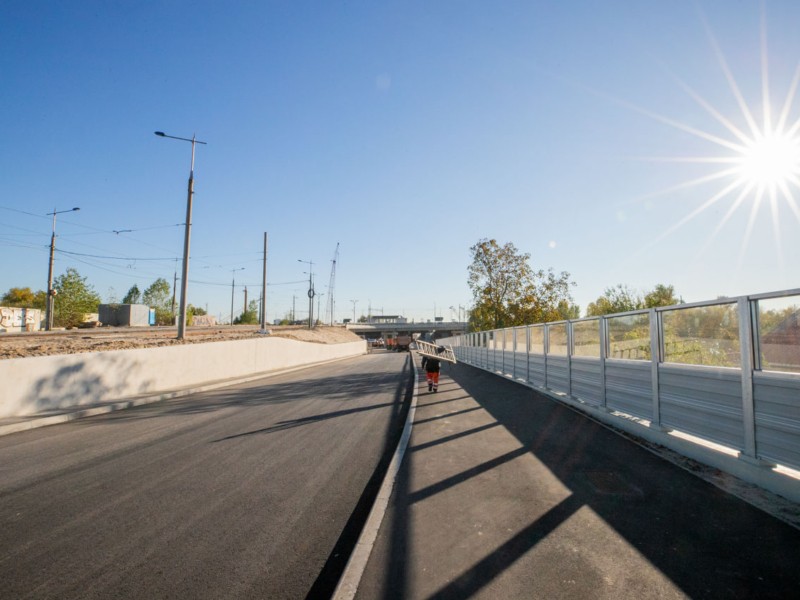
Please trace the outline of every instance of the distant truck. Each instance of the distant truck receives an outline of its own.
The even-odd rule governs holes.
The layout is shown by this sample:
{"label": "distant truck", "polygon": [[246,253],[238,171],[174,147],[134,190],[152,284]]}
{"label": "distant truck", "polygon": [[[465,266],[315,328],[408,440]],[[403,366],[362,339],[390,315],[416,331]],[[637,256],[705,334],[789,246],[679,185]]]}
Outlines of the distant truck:
{"label": "distant truck", "polygon": [[395,339],[396,340],[395,347],[395,351],[408,351],[409,347],[413,340],[411,335],[397,335]]}

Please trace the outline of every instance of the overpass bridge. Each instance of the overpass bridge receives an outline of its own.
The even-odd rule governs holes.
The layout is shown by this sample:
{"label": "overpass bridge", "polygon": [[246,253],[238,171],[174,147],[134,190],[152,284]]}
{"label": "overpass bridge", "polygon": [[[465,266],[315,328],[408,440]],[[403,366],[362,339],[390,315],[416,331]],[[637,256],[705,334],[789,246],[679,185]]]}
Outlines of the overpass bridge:
{"label": "overpass bridge", "polygon": [[374,340],[380,338],[387,340],[400,335],[411,335],[415,338],[420,337],[434,340],[467,334],[467,323],[456,321],[447,322],[441,321],[429,322],[408,322],[403,319],[384,319],[377,317],[370,322],[362,323],[350,323],[346,325],[347,329],[368,340]]}

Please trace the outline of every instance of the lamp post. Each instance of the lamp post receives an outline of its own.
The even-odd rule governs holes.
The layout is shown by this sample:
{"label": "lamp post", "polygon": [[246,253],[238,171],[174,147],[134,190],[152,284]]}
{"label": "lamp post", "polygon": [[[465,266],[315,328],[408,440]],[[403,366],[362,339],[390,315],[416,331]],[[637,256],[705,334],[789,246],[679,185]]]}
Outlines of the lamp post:
{"label": "lamp post", "polygon": [[352,299],[350,300],[353,304],[353,321],[354,325],[356,321],[356,305],[358,301],[357,299],[355,300]]}
{"label": "lamp post", "polygon": [[184,339],[185,335],[188,280],[189,256],[191,225],[193,190],[193,173],[195,154],[195,144],[207,144],[207,143],[196,139],[194,135],[192,139],[168,135],[160,131],[155,131],[156,136],[191,142],[192,146],[190,172],[188,182],[188,188],[185,231],[181,287],[180,310],[177,339]]}
{"label": "lamp post", "polygon": [[306,261],[299,259],[297,261],[309,265],[309,287],[308,291],[309,305],[309,309],[308,328],[312,330],[313,324],[313,301],[315,294],[313,283],[313,261]]}
{"label": "lamp post", "polygon": [[319,293],[318,296],[317,310],[318,320],[321,313],[321,301],[322,297],[326,294],[323,293]]}
{"label": "lamp post", "polygon": [[231,306],[230,321],[230,325],[233,325],[234,301],[235,279],[235,272],[244,269],[244,267],[232,269],[232,285]]}
{"label": "lamp post", "polygon": [[56,215],[69,212],[80,211],[80,207],[76,207],[66,210],[58,211],[54,208],[54,212],[46,214],[53,216],[51,240],[49,258],[48,280],[47,289],[46,307],[45,328],[48,332],[52,329],[53,319],[53,313],[54,297],[55,293],[52,286],[53,282],[54,253],[55,247],[55,237]]}

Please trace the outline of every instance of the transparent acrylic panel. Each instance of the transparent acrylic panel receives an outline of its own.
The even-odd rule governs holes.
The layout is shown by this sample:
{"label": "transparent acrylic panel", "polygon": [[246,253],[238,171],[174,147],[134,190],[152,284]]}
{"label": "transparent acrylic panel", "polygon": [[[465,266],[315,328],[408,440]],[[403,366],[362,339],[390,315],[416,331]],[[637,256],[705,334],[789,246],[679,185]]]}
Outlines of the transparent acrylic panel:
{"label": "transparent acrylic panel", "polygon": [[650,329],[649,313],[644,313],[617,317],[611,317],[606,319],[608,335],[609,358],[637,360],[651,360]]}
{"label": "transparent acrylic panel", "polygon": [[760,366],[762,370],[800,373],[800,296],[789,296],[791,297],[758,300],[758,347],[760,351]]}
{"label": "transparent acrylic panel", "polygon": [[499,348],[506,350],[511,350],[513,346],[513,329],[503,329],[500,333],[500,343]]}
{"label": "transparent acrylic panel", "polygon": [[549,335],[549,349],[548,353],[557,356],[567,356],[568,352],[567,323],[562,323],[560,324],[548,325]]}
{"label": "transparent acrylic panel", "polygon": [[536,326],[530,328],[530,342],[529,351],[530,353],[544,355],[544,326]]}
{"label": "transparent acrylic panel", "polygon": [[670,310],[662,313],[664,344],[664,362],[699,365],[729,367],[741,367],[739,336],[739,322],[736,304],[727,303],[717,305]]}
{"label": "transparent acrylic panel", "polygon": [[600,349],[600,320],[597,319],[589,321],[581,321],[573,323],[573,355],[578,356],[595,357],[599,358],[601,356]]}
{"label": "transparent acrylic panel", "polygon": [[514,352],[525,353],[527,349],[526,342],[526,327],[516,327],[513,331],[514,339],[513,346]]}

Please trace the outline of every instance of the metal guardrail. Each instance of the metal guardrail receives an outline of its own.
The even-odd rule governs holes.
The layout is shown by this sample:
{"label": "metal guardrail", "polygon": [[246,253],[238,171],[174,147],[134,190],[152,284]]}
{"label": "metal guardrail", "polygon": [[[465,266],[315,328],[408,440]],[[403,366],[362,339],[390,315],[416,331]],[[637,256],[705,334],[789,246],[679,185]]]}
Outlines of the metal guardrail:
{"label": "metal guardrail", "polygon": [[622,313],[598,317],[477,332],[438,340],[451,345],[458,360],[514,379],[528,385],[567,396],[607,412],[632,417],[652,427],[668,431],[679,431],[738,450],[740,459],[758,464],[785,466],[800,470],[800,288],[784,291]]}

